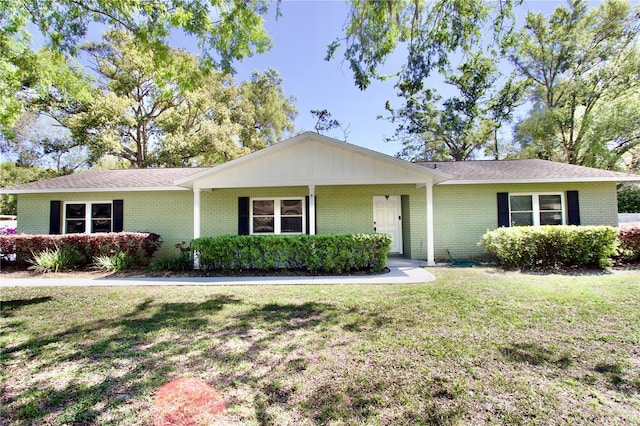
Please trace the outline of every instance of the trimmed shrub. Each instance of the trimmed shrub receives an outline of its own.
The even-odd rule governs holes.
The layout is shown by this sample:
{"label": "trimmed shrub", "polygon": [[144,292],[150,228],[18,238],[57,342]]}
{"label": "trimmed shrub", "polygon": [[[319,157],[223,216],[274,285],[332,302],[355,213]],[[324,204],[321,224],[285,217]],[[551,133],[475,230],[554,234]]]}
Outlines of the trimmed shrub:
{"label": "trimmed shrub", "polygon": [[193,270],[193,258],[190,253],[181,253],[174,256],[153,259],[149,266],[149,270],[153,272],[167,271],[174,272],[187,272]]}
{"label": "trimmed shrub", "polygon": [[125,270],[132,268],[135,264],[135,259],[131,255],[126,252],[119,252],[113,255],[101,255],[94,258],[94,265],[97,269],[109,272],[113,272]]}
{"label": "trimmed shrub", "polygon": [[500,265],[510,268],[537,269],[575,267],[595,267],[602,268],[611,265],[611,257],[616,254],[617,244],[617,228],[606,226],[544,226],[542,227],[521,227],[501,228],[485,233],[480,243],[490,253],[496,257]]}
{"label": "trimmed shrub", "polygon": [[60,248],[56,247],[55,249],[48,248],[42,251],[33,254],[33,258],[28,262],[33,265],[29,268],[39,273],[57,272],[63,270],[71,269],[78,266],[82,259],[82,256],[76,250],[68,248]]}
{"label": "trimmed shrub", "polygon": [[15,253],[17,260],[27,260],[32,259],[33,253],[41,252],[48,249],[65,248],[74,250],[81,254],[83,258],[78,266],[86,266],[96,257],[105,255],[110,256],[120,252],[125,252],[138,262],[146,264],[160,247],[163,239],[157,234],[151,233],[139,233],[123,232],[121,233],[77,234],[53,235],[0,235],[0,249],[3,257],[7,257]]}
{"label": "trimmed shrub", "polygon": [[619,241],[619,254],[622,259],[628,261],[635,261],[640,260],[640,226],[628,227],[620,225],[620,228],[618,237]]}
{"label": "trimmed shrub", "polygon": [[258,236],[233,236],[203,237],[192,241],[191,246],[194,253],[198,255],[200,269],[207,271],[276,270],[302,270],[311,273],[340,274],[362,270],[377,272],[384,270],[392,238],[385,234],[343,234],[337,235]]}

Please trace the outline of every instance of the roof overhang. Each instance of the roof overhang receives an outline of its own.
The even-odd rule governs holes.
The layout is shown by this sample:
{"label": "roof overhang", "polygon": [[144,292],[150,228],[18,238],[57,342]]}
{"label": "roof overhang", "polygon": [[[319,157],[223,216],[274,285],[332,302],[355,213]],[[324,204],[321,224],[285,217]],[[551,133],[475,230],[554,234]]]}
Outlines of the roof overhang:
{"label": "roof overhang", "polygon": [[547,183],[579,183],[602,182],[612,182],[617,183],[629,181],[640,181],[640,176],[629,176],[627,177],[603,177],[581,178],[547,178],[525,179],[497,179],[475,180],[450,180],[438,183],[438,185],[463,185],[486,184],[524,184]]}
{"label": "roof overhang", "polygon": [[14,189],[16,190],[8,189],[4,189],[0,190],[0,194],[33,194],[56,193],[94,193],[117,192],[137,192],[172,191],[185,191],[189,188],[175,186],[169,187],[137,187],[115,188],[79,188],[57,189]]}
{"label": "roof overhang", "polygon": [[452,178],[449,174],[417,165],[374,151],[314,133],[307,132],[259,151],[174,182],[175,185],[187,188],[225,188],[327,185],[401,184],[439,183]]}

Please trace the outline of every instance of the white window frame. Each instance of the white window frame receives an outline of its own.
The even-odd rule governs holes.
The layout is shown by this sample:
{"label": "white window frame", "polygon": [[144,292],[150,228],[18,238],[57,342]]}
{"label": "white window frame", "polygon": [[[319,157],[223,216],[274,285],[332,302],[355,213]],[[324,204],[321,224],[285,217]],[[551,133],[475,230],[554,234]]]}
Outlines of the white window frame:
{"label": "white window frame", "polygon": [[566,225],[566,207],[565,196],[563,192],[533,192],[529,193],[509,193],[509,227],[515,227],[511,218],[513,212],[511,206],[511,196],[532,196],[532,202],[533,226],[555,226],[553,225],[540,225],[540,214],[541,212],[539,202],[539,197],[542,196],[549,195],[560,196],[561,204],[561,214],[562,222],[560,225]]}
{"label": "white window frame", "polygon": [[[306,221],[307,215],[305,197],[294,196],[292,197],[262,197],[250,198],[249,209],[249,216],[250,235],[301,235],[306,234]],[[298,200],[302,202],[302,232],[296,233],[288,232],[283,234],[281,231],[281,200]],[[268,233],[262,232],[254,233],[254,223],[253,202],[256,201],[274,201],[274,233]]]}
{"label": "white window frame", "polygon": [[[68,234],[67,229],[67,205],[80,205],[85,204],[85,231],[83,234],[92,234],[91,230],[92,228],[91,219],[91,208],[93,204],[107,204],[111,205],[111,215],[110,219],[111,224],[111,228],[110,232],[113,232],[114,211],[113,210],[113,201],[65,201],[63,204],[63,234]],[[69,220],[80,220],[73,218]],[[81,234],[83,233],[74,233],[77,234]]]}

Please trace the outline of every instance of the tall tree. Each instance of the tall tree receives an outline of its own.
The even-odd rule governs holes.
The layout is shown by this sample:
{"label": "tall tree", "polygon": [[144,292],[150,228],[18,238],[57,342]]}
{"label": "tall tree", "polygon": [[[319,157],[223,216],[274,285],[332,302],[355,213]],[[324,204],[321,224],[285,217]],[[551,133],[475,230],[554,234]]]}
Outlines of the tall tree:
{"label": "tall tree", "polygon": [[[522,0],[471,0],[461,1],[439,0],[433,1],[419,0],[386,1],[366,0],[353,0],[351,4],[348,16],[344,26],[344,36],[328,45],[326,60],[332,59],[340,48],[344,45],[344,58],[353,72],[356,86],[365,90],[373,80],[385,80],[394,76],[398,78],[398,87],[409,93],[417,93],[422,89],[424,81],[435,71],[440,72],[449,68],[451,54],[457,51],[468,51],[482,39],[487,28],[491,30],[495,42],[501,47],[508,41],[513,25],[513,7]],[[401,48],[406,50],[406,58],[401,68],[385,75],[381,71],[390,55]]]}
{"label": "tall tree", "polygon": [[26,113],[21,116],[12,128],[12,137],[0,137],[0,150],[8,159],[12,160],[19,166],[36,166],[55,170],[60,173],[73,171],[86,163],[86,149],[73,140],[67,129],[51,125],[45,117],[34,113]]}
{"label": "tall tree", "polygon": [[292,126],[291,121],[296,110],[283,94],[277,72],[270,70],[264,75],[255,73],[252,81],[243,86],[236,86],[231,77],[216,71],[203,72],[197,65],[197,58],[183,51],[173,50],[170,55],[155,55],[155,51],[142,48],[127,32],[109,33],[104,43],[89,45],[88,50],[94,59],[101,86],[81,112],[62,116],[58,120],[70,128],[75,138],[88,148],[93,162],[106,155],[120,159],[132,167],[171,166],[195,164],[215,164],[263,147]]}
{"label": "tall tree", "polygon": [[390,120],[399,124],[396,130],[395,137],[403,142],[404,148],[397,156],[413,161],[448,160],[460,161],[473,158],[479,151],[485,150],[499,158],[500,145],[497,134],[501,125],[511,117],[512,110],[520,101],[523,89],[522,85],[515,84],[510,78],[500,91],[492,89],[500,76],[495,60],[479,51],[474,53],[468,53],[466,58],[455,71],[444,71],[445,82],[456,94],[444,100],[436,89],[424,89],[412,96],[405,92],[401,94],[405,99],[405,106],[397,111],[393,110],[388,101],[387,108],[392,114]]}
{"label": "tall tree", "polygon": [[627,1],[610,0],[589,11],[585,1],[571,0],[567,7],[558,7],[548,19],[543,14],[530,12],[527,16],[525,25],[516,38],[517,42],[511,50],[510,56],[519,73],[530,83],[530,96],[535,105],[530,117],[518,125],[516,135],[523,147],[523,155],[546,158],[567,163],[610,168],[614,168],[640,144],[639,131],[640,105],[637,100],[640,92],[640,48],[638,35],[640,30],[640,7],[633,10]]}
{"label": "tall tree", "polygon": [[[177,28],[187,35],[195,38],[202,53],[200,65],[213,66],[226,72],[233,71],[232,62],[265,51],[272,45],[263,25],[263,17],[273,3],[266,0],[197,0],[193,1],[175,0],[159,0],[148,2],[117,0],[26,0],[22,1],[0,0],[0,125],[3,131],[14,123],[21,114],[22,106],[13,95],[23,87],[38,87],[47,93],[51,84],[50,76],[51,64],[46,60],[46,56],[58,55],[65,60],[77,54],[87,35],[92,24],[97,23],[108,29],[116,29],[126,31],[134,37],[137,43],[164,55],[171,53],[167,43],[172,30]],[[31,50],[28,26],[38,29],[44,37],[46,51],[45,57]]]}
{"label": "tall tree", "polygon": [[[500,89],[494,88],[498,81],[503,82],[504,78],[498,73],[497,63],[511,41],[511,32],[514,24],[512,10],[519,0],[501,0],[489,2],[482,0],[459,1],[439,0],[434,1],[418,0],[385,2],[365,0],[353,1],[344,29],[345,35],[328,46],[327,60],[332,58],[340,47],[344,45],[344,58],[353,71],[356,86],[364,90],[375,80],[393,79],[403,106],[394,109],[387,101],[387,110],[391,112],[390,120],[398,124],[394,139],[402,140],[404,148],[398,155],[410,159],[446,159],[465,160],[485,148],[494,156],[500,156],[498,133],[501,125],[511,119],[512,112],[521,95],[522,87],[510,80]],[[406,58],[402,66],[386,75],[381,72],[390,54],[406,48]],[[437,72],[456,94],[445,99],[427,81]],[[451,57],[462,57],[462,63],[457,67],[451,66]],[[486,34],[492,34],[493,48],[486,49]]]}

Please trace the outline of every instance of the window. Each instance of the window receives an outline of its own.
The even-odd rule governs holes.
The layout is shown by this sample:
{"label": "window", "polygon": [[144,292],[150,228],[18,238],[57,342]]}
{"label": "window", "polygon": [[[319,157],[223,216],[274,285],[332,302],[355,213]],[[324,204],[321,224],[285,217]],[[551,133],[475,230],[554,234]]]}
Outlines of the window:
{"label": "window", "polygon": [[112,221],[113,223],[112,210],[112,202],[71,202],[65,203],[64,212],[64,233],[70,234],[73,233],[95,233],[112,232]]}
{"label": "window", "polygon": [[564,224],[564,200],[561,194],[510,194],[509,198],[510,220],[511,226],[528,226],[551,225],[560,225]]}
{"label": "window", "polygon": [[305,233],[305,222],[304,218],[305,210],[304,198],[262,198],[260,199],[252,199],[250,212],[251,216],[250,221],[252,234],[301,234]]}

